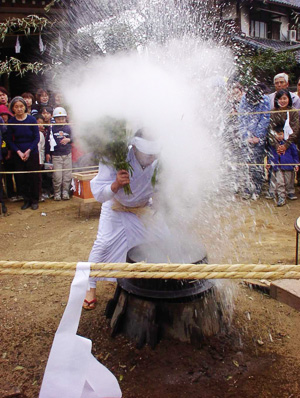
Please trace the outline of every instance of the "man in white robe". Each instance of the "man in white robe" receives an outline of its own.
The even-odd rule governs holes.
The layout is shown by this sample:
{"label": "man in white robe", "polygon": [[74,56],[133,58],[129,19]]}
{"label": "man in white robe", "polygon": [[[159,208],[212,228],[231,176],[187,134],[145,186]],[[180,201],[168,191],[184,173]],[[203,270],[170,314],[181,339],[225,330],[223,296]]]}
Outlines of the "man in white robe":
{"label": "man in white robe", "polygon": [[[133,169],[132,176],[125,170],[117,171],[111,167],[100,163],[98,175],[90,182],[92,192],[96,200],[102,203],[102,206],[97,237],[89,257],[89,262],[125,262],[128,251],[133,247],[155,237],[163,237],[167,231],[167,227],[162,223],[156,223],[155,217],[149,217],[152,196],[154,191],[152,181],[157,165],[157,157],[160,148],[157,142],[148,140],[136,135],[131,143],[127,158]],[[96,300],[96,278],[90,278],[90,289],[87,293],[82,307],[90,310],[95,308]],[[132,193],[127,195],[122,188],[129,183]]]}

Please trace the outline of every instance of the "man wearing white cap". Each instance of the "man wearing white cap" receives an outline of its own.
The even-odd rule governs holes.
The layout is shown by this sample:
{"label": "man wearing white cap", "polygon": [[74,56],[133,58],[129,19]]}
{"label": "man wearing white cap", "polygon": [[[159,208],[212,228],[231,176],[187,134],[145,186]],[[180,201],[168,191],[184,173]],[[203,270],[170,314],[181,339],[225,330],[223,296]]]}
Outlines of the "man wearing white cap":
{"label": "man wearing white cap", "polygon": [[[111,167],[100,163],[98,175],[91,182],[91,190],[96,200],[102,203],[102,206],[97,237],[89,257],[89,262],[125,262],[127,253],[131,248],[144,242],[150,236],[162,236],[166,231],[162,224],[156,230],[153,215],[149,224],[149,211],[151,214],[151,200],[154,190],[152,182],[157,165],[157,159],[160,149],[158,142],[144,138],[142,130],[138,130],[132,140],[127,159],[133,169],[132,174],[124,170],[117,171]],[[88,310],[94,309],[96,304],[96,278],[90,278],[90,289],[87,293],[82,307]],[[123,187],[130,183],[132,194],[125,194]]]}

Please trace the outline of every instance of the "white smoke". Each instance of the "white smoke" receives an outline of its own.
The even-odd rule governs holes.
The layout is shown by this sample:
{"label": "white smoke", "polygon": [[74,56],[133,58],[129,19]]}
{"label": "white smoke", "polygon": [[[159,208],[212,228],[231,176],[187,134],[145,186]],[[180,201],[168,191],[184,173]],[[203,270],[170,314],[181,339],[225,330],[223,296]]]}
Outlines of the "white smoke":
{"label": "white smoke", "polygon": [[78,138],[83,133],[88,134],[85,127],[87,123],[97,126],[97,121],[106,116],[127,120],[133,131],[143,127],[162,143],[160,186],[161,197],[166,201],[171,214],[179,214],[187,220],[200,205],[202,200],[218,190],[221,174],[220,163],[223,157],[220,137],[223,120],[225,116],[225,81],[233,72],[233,58],[229,50],[211,43],[202,43],[198,40],[186,38],[169,41],[165,45],[152,44],[142,50],[106,56],[93,59],[88,65],[76,65],[75,69],[64,82],[64,91],[72,113],[72,121],[76,124],[75,132]]}

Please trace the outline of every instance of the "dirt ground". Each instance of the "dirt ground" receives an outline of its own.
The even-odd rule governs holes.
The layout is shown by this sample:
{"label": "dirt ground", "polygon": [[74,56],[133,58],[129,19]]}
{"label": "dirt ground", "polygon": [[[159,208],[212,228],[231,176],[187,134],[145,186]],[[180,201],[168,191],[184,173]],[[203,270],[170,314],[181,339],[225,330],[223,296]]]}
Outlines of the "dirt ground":
{"label": "dirt ground", "polygon": [[[114,284],[107,282],[97,283],[98,304],[95,311],[83,312],[78,333],[93,340],[93,353],[119,380],[124,398],[227,398],[232,397],[255,398],[300,398],[300,317],[298,312],[260,292],[251,290],[239,280],[220,284],[232,310],[232,320],[229,330],[204,342],[200,349],[177,341],[162,340],[154,350],[147,346],[139,350],[123,336],[111,337],[109,322],[104,315],[105,305],[114,292]],[[71,278],[41,276],[37,277],[1,276],[0,281],[2,307],[0,331],[1,346],[0,367],[1,376],[0,397],[37,397],[54,335],[68,299]],[[300,212],[300,198],[279,209],[265,199],[250,204],[238,200],[230,205],[236,210],[231,213],[218,208],[214,215],[214,222],[195,222],[207,248],[210,262],[294,263],[295,247],[294,223]],[[100,205],[95,204],[88,215],[86,208],[78,215],[78,204],[74,199],[68,202],[42,202],[38,211],[20,211],[21,203],[8,203],[9,215],[0,218],[0,244],[2,260],[26,260],[83,261],[87,259],[97,230]]]}

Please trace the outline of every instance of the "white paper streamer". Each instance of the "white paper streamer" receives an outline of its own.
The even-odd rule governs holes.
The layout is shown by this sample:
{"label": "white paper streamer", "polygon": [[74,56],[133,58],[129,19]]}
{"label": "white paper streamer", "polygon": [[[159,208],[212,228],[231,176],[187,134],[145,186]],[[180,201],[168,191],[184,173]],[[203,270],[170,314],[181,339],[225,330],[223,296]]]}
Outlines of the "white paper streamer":
{"label": "white paper streamer", "polygon": [[19,40],[19,36],[17,36],[15,47],[15,53],[20,53],[21,49],[21,46]]}
{"label": "white paper streamer", "polygon": [[71,186],[70,190],[73,190],[71,191],[76,192],[76,185],[73,177],[71,181]]}
{"label": "white paper streamer", "polygon": [[50,151],[54,151],[54,147],[57,145],[55,140],[53,136],[52,127],[51,125],[50,130],[50,136],[49,140],[50,146]]}
{"label": "white paper streamer", "polygon": [[81,184],[79,180],[78,182],[78,194],[80,197],[81,193]]}
{"label": "white paper streamer", "polygon": [[62,55],[63,53],[64,48],[62,39],[60,35],[60,33],[58,37],[58,41],[57,43],[61,53]]}
{"label": "white paper streamer", "polygon": [[39,48],[41,53],[43,53],[46,49],[46,44],[45,47],[42,40],[42,36],[40,32],[39,37]]}
{"label": "white paper streamer", "polygon": [[283,128],[284,132],[284,140],[287,140],[292,133],[293,135],[293,131],[290,125],[290,121],[289,112],[287,112],[287,118],[285,122],[284,129]]}
{"label": "white paper streamer", "polygon": [[70,39],[67,43],[66,48],[66,53],[69,53],[70,51]]}
{"label": "white paper streamer", "polygon": [[122,394],[118,383],[114,375],[106,368],[95,359],[91,353],[92,341],[76,334],[80,318],[83,302],[88,285],[88,280],[90,272],[90,263],[78,263],[75,276],[72,284],[68,303],[53,341],[40,392],[39,398],[121,398]]}

